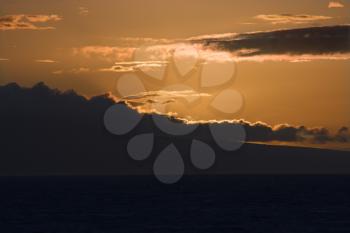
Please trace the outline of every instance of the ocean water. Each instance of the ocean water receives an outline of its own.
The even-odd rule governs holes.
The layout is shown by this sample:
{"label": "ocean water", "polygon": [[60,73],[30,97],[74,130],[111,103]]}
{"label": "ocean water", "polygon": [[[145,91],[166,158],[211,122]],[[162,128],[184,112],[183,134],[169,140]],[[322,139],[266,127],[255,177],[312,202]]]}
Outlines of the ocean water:
{"label": "ocean water", "polygon": [[299,233],[350,233],[350,176],[219,176],[185,177],[178,183],[174,185],[165,185],[158,182],[151,176],[138,176],[126,177],[0,177],[0,233],[118,233],[157,232],[161,233],[174,232],[207,232],[220,233],[224,232]]}

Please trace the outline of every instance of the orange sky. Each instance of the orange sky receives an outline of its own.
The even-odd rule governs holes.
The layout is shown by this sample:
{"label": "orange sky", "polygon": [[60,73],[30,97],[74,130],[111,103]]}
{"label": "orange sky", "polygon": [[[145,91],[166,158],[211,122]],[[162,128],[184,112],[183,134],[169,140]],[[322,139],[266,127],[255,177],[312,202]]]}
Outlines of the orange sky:
{"label": "orange sky", "polygon": [[[54,87],[64,90],[73,88],[78,92],[89,96],[109,91],[117,95],[116,84],[119,77],[134,71],[116,72],[109,69],[115,66],[116,62],[135,62],[135,49],[141,46],[160,44],[172,45],[195,36],[229,33],[238,33],[318,26],[350,24],[349,11],[350,1],[342,1],[334,5],[325,0],[315,1],[310,0],[296,1],[266,1],[262,2],[255,0],[238,1],[222,0],[217,1],[203,0],[181,1],[143,0],[98,1],[92,0],[70,1],[55,1],[33,0],[28,1],[0,0],[1,8],[0,17],[11,16],[11,25],[7,25],[3,17],[0,33],[0,84],[15,82],[25,85],[31,85],[39,81],[43,81]],[[289,60],[274,59],[259,61],[252,59],[244,61],[235,59],[234,81],[230,82],[224,88],[233,89],[241,93],[244,101],[240,110],[231,115],[208,111],[209,97],[191,109],[175,103],[171,103],[172,109],[180,115],[194,119],[232,119],[243,118],[251,122],[262,121],[272,125],[286,122],[293,125],[324,126],[334,130],[343,126],[350,126],[349,60],[347,56],[341,59],[331,59],[322,56],[309,59]],[[187,80],[173,78],[179,74],[173,68],[169,68],[165,74],[176,81],[158,82],[146,78],[142,80],[146,91],[156,91],[172,84],[184,84],[194,87],[194,80],[200,76],[196,69],[188,74]],[[218,94],[223,87],[218,87],[208,90],[199,90],[210,95]],[[224,70],[216,70],[216,76],[224,75]]]}

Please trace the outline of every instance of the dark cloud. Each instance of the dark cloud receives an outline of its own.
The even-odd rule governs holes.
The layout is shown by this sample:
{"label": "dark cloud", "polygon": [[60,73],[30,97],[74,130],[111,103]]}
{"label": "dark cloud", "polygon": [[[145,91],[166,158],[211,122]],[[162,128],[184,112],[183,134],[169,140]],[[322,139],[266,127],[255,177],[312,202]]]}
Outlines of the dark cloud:
{"label": "dark cloud", "polygon": [[[0,86],[0,135],[1,141],[0,174],[22,175],[27,174],[35,175],[44,174],[150,174],[152,170],[152,159],[145,161],[144,168],[127,156],[126,146],[129,139],[136,134],[154,132],[159,140],[155,145],[153,158],[170,143],[174,143],[185,156],[188,152],[191,139],[196,138],[206,142],[219,153],[218,165],[210,171],[215,173],[258,172],[264,173],[285,172],[334,172],[349,171],[347,164],[350,164],[348,152],[342,152],[312,149],[302,149],[286,147],[246,144],[232,156],[233,152],[227,153],[220,150],[213,141],[209,130],[208,123],[202,124],[192,133],[183,137],[174,137],[163,133],[155,126],[150,114],[144,115],[141,122],[133,132],[123,136],[116,136],[108,133],[103,124],[103,117],[106,110],[115,103],[113,96],[106,94],[88,99],[71,91],[63,92],[50,88],[40,83],[31,88],[23,88],[15,84]],[[235,122],[218,122],[209,124],[242,124],[246,129],[248,140],[264,142],[273,141],[286,141],[291,142],[308,140],[320,143],[331,142],[349,142],[349,130],[345,127],[341,128],[336,135],[331,135],[326,129],[320,128],[314,129],[284,125],[273,127],[263,123],[251,123],[243,121]],[[302,156],[308,156],[309,164],[303,164],[304,160]],[[318,163],[320,158],[323,165],[314,168],[313,164]],[[332,167],[328,166],[332,159]],[[281,161],[283,154],[285,161]]]}
{"label": "dark cloud", "polygon": [[[73,91],[62,92],[55,89],[50,89],[44,83],[40,83],[30,88],[22,88],[15,84],[9,84],[0,88],[0,92],[1,104],[3,112],[2,117],[16,117],[11,114],[17,114],[21,113],[20,115],[33,117],[31,124],[33,127],[33,123],[42,124],[41,119],[38,123],[34,117],[40,115],[40,119],[45,118],[49,121],[53,116],[55,120],[61,119],[74,122],[76,120],[82,123],[86,118],[90,118],[93,113],[100,112],[101,116],[106,109],[117,101],[112,95],[106,94],[88,99],[77,94]],[[293,142],[299,142],[306,141],[314,143],[339,142],[348,142],[350,136],[348,127],[341,127],[337,133],[332,135],[328,129],[321,127],[311,128],[304,126],[294,126],[286,124],[271,126],[263,122],[252,123],[244,120],[236,121],[216,121],[200,122],[200,128],[205,128],[210,124],[239,124],[245,127],[249,141],[255,141],[266,142],[270,141]],[[169,95],[173,98],[180,96],[185,96],[193,94],[192,92],[172,92],[160,91],[158,92],[146,92],[139,95],[131,96],[126,97],[123,101],[132,101],[141,99],[145,101],[152,101],[152,98],[160,96]],[[57,126],[61,129],[61,125],[56,122],[49,128]],[[143,118],[151,118],[151,114],[146,114]],[[183,120],[184,124],[190,124]],[[171,102],[176,101],[171,98]],[[20,121],[13,123],[23,123]]]}
{"label": "dark cloud", "polygon": [[[195,43],[203,43],[204,45],[237,53],[238,56],[244,57],[248,57],[260,55],[279,55],[283,54],[292,55],[300,55],[304,54],[319,55],[344,54],[350,52],[350,25],[340,25],[338,26],[311,27],[307,28],[290,29],[262,32],[245,33],[231,36],[218,38],[217,35],[210,39],[207,35],[205,39],[193,40],[191,41]],[[240,53],[240,51],[245,51],[244,53]]]}
{"label": "dark cloud", "polygon": [[343,127],[335,134],[331,134],[327,128],[322,127],[318,127],[312,128],[304,126],[292,126],[287,124],[283,124],[272,126],[262,122],[251,123],[243,120],[238,120],[240,121],[230,122],[225,121],[219,122],[213,122],[210,124],[240,124],[244,126],[247,133],[247,140],[257,142],[269,142],[273,141],[286,142],[301,142],[318,144],[322,144],[332,142],[342,143],[349,142],[350,134],[347,127]]}
{"label": "dark cloud", "polygon": [[350,142],[350,132],[348,128],[349,127],[341,127],[343,128],[339,129],[336,135],[336,140],[340,142]]}

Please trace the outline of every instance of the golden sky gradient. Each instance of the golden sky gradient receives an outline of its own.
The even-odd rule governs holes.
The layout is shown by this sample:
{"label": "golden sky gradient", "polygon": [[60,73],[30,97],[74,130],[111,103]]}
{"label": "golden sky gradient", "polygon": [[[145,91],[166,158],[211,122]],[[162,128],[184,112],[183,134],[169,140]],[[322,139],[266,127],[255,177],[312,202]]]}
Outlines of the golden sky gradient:
{"label": "golden sky gradient", "polygon": [[[344,25],[350,23],[349,7],[350,1],[305,0],[301,1],[288,0],[284,1],[270,0],[265,1],[249,0],[242,1],[220,0],[177,0],[108,0],[104,1],[88,0],[73,1],[69,0],[56,1],[36,0],[21,1],[17,0],[0,0],[0,84],[15,82],[28,86],[41,81],[63,90],[71,89],[88,96],[111,92],[117,95],[116,80],[127,73],[133,73],[142,66],[150,67],[149,63],[135,64],[135,49],[147,45],[164,45],[168,48],[186,42],[199,36],[207,35],[211,38],[238,35],[249,32],[266,31],[321,26]],[[287,123],[292,125],[321,126],[335,130],[343,126],[350,126],[350,87],[349,73],[350,57],[348,52],[327,54],[299,54],[291,58],[289,54],[267,55],[255,57],[239,58],[228,52],[218,54],[210,50],[209,56],[203,49],[206,57],[224,58],[229,55],[235,59],[234,81],[224,87],[240,91],[244,99],[244,107],[232,116],[208,111],[208,106],[210,97],[203,95],[204,100],[191,109],[175,102],[170,103],[170,107],[181,116],[196,120],[223,119],[244,119],[251,122],[262,121],[272,125]],[[157,83],[144,76],[142,81],[147,91],[156,91],[175,84],[185,84],[195,88],[195,81],[201,74],[196,67],[188,75],[189,79],[176,79],[178,72],[171,66],[166,71],[167,81]],[[221,91],[222,87],[201,91],[209,95],[215,95]],[[215,75],[219,77],[225,71],[218,69]],[[159,65],[169,64],[167,56]]]}

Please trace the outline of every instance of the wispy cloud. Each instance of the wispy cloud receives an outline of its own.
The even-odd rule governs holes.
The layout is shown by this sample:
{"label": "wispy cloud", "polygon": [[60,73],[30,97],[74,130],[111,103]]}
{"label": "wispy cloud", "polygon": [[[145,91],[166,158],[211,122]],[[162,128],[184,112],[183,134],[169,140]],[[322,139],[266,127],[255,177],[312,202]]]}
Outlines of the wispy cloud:
{"label": "wispy cloud", "polygon": [[99,69],[99,71],[106,72],[115,72],[119,73],[128,72],[133,72],[138,70],[141,69],[145,70],[146,69],[154,69],[164,67],[169,62],[163,61],[134,61],[132,62],[118,62],[116,63],[111,67]]}
{"label": "wispy cloud", "polygon": [[35,15],[18,14],[14,15],[10,15],[2,16],[0,18],[0,30],[42,30],[55,29],[55,27],[49,26],[45,26],[37,25],[37,23],[41,23],[54,22],[62,20],[62,17],[54,14],[48,15],[41,14]]}
{"label": "wispy cloud", "polygon": [[263,20],[271,23],[272,24],[302,24],[323,20],[328,20],[333,18],[329,16],[314,15],[302,14],[297,15],[291,14],[261,14],[254,17],[256,19]]}
{"label": "wispy cloud", "polygon": [[[165,114],[166,111],[165,108],[166,105],[176,102],[180,100],[184,100],[190,102],[197,99],[201,97],[207,97],[211,96],[210,94],[197,92],[193,90],[161,90],[157,91],[152,91],[142,92],[137,94],[126,96],[120,99],[120,101],[125,101],[130,107],[135,108],[138,112],[143,113],[154,113]],[[171,112],[167,112],[166,115],[172,116],[176,116],[178,113]]]}
{"label": "wispy cloud", "polygon": [[340,2],[334,1],[330,1],[328,5],[328,8],[342,8],[345,6]]}
{"label": "wispy cloud", "polygon": [[57,75],[68,74],[77,74],[86,73],[91,71],[91,69],[86,67],[77,67],[79,68],[74,68],[65,70],[61,69],[62,70],[56,70],[51,73]]}
{"label": "wispy cloud", "polygon": [[29,22],[33,22],[34,23],[39,22],[41,23],[51,21],[58,21],[62,20],[62,17],[54,14],[48,15],[38,14],[40,15],[23,15]]}
{"label": "wispy cloud", "polygon": [[62,70],[56,70],[52,72],[52,74],[59,75],[64,73],[64,71]]}
{"label": "wispy cloud", "polygon": [[35,62],[40,63],[56,63],[56,61],[51,59],[37,59],[39,60],[35,60]]}
{"label": "wispy cloud", "polygon": [[132,58],[135,48],[131,47],[125,47],[105,46],[86,46],[78,48],[73,48],[73,54],[76,55],[81,55],[87,58],[91,58],[104,59],[112,61],[124,61]]}
{"label": "wispy cloud", "polygon": [[267,55],[242,56],[234,57],[237,62],[251,61],[258,62],[272,61],[273,62],[290,62],[294,63],[309,62],[317,60],[321,61],[322,60],[338,61],[345,60],[350,60],[350,53],[342,54],[338,53],[340,54],[319,55],[307,54],[294,55],[290,54],[280,55],[275,54]]}
{"label": "wispy cloud", "polygon": [[0,61],[9,61],[9,59],[7,58],[0,58]]}
{"label": "wispy cloud", "polygon": [[233,37],[238,35],[238,33],[224,33],[220,34],[214,34],[202,35],[188,38],[189,41],[193,40],[197,40],[212,39],[219,39]]}
{"label": "wispy cloud", "polygon": [[89,15],[89,9],[86,7],[80,6],[79,8],[78,6],[78,11],[79,15],[85,16]]}

